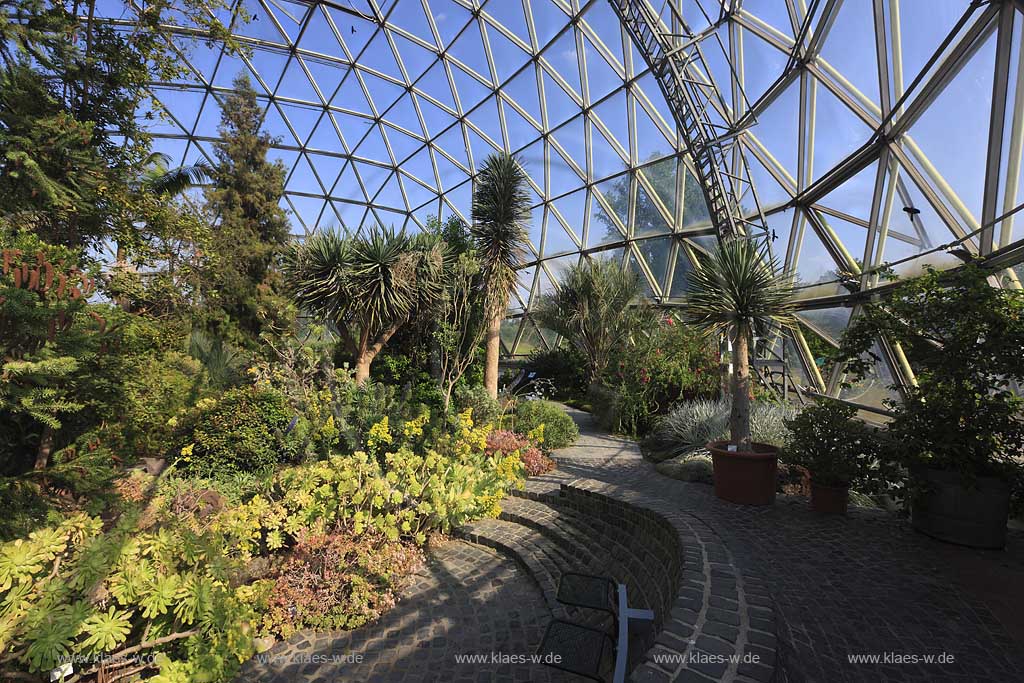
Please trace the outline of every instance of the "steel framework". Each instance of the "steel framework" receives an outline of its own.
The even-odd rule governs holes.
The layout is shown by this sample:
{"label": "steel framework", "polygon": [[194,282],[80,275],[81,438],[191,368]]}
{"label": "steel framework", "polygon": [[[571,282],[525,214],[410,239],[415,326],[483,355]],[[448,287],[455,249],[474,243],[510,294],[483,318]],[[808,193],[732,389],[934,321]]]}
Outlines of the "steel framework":
{"label": "steel framework", "polygon": [[[198,41],[190,27],[177,27],[189,79],[152,86],[165,112],[153,129],[162,149],[183,162],[211,156],[221,102],[237,72],[249,74],[266,109],[265,127],[281,138],[274,150],[289,171],[285,200],[299,232],[339,224],[354,230],[371,221],[415,228],[434,214],[467,216],[473,176],[483,156],[496,149],[519,153],[526,162],[535,197],[529,258],[502,338],[511,354],[557,341],[529,321],[530,304],[555,284],[566,265],[598,253],[624,259],[643,275],[655,300],[668,307],[683,305],[684,273],[720,233],[760,234],[800,281],[801,330],[763,343],[765,354],[789,360],[792,389],[825,392],[878,408],[887,384],[913,382],[913,371],[900,349],[880,340],[876,381],[852,387],[817,362],[811,349],[833,344],[863,303],[928,264],[955,268],[970,253],[1006,269],[994,286],[1020,286],[1012,268],[1023,260],[1021,157],[1024,146],[1024,7],[1019,0],[776,0],[753,3],[734,0],[245,0],[255,20],[231,28],[250,53],[238,56]],[[130,24],[135,0],[103,4],[108,20]]]}

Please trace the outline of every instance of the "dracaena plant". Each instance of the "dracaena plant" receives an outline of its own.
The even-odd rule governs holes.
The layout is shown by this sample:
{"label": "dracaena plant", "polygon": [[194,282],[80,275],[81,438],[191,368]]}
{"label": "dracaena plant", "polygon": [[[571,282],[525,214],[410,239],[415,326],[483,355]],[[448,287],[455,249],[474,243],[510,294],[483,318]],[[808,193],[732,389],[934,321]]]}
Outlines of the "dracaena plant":
{"label": "dracaena plant", "polygon": [[727,334],[733,343],[732,352],[733,373],[731,380],[732,404],[729,421],[731,440],[742,451],[751,450],[750,413],[750,346],[754,335],[764,336],[773,330],[794,325],[793,304],[793,281],[754,241],[738,238],[724,242],[688,274],[688,289],[684,314],[686,321],[708,334]]}
{"label": "dracaena plant", "polygon": [[486,339],[485,385],[492,398],[497,398],[498,362],[500,351],[500,326],[507,309],[509,300],[518,280],[517,269],[525,253],[527,241],[526,225],[529,219],[531,200],[528,188],[528,179],[521,163],[516,157],[506,154],[493,154],[487,157],[477,178],[472,203],[472,223],[470,229],[481,270],[488,324]]}
{"label": "dracaena plant", "polygon": [[329,231],[316,233],[303,244],[294,246],[285,258],[285,272],[298,305],[334,326],[355,360],[355,379],[361,385],[369,376],[370,364],[391,338],[416,310],[429,305],[442,295],[447,254],[444,242],[436,236],[424,234],[410,237],[404,232],[375,227],[362,234],[351,234]]}

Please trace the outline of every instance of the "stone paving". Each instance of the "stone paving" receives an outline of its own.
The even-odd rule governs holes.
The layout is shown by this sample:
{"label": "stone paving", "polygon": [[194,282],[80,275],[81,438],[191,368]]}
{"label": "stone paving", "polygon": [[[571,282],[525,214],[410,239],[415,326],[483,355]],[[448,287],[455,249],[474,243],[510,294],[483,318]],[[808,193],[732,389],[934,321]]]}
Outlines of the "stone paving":
{"label": "stone paving", "polygon": [[431,549],[428,565],[415,578],[414,583],[403,592],[400,603],[376,623],[350,632],[302,633],[266,652],[263,663],[254,658],[247,663],[236,681],[272,683],[436,682],[441,683],[507,681],[546,682],[568,680],[547,666],[486,661],[459,664],[456,655],[533,654],[552,616],[533,580],[510,559],[485,548],[460,541],[450,541],[439,548]]}
{"label": "stone paving", "polygon": [[[587,414],[567,408],[582,428],[578,444],[555,454],[559,469],[534,484],[560,485],[574,483],[599,495],[669,511],[675,525],[684,518],[696,533],[689,541],[722,546],[707,556],[727,559],[756,596],[770,596],[776,622],[762,627],[775,632],[779,641],[774,681],[1024,681],[1024,534],[1012,532],[1007,552],[969,550],[934,541],[913,532],[904,521],[884,513],[858,509],[845,519],[815,515],[804,500],[781,497],[774,506],[759,508],[738,506],[715,499],[711,486],[674,480],[658,474],[632,441],[601,433]],[[455,654],[534,653],[552,613],[534,579],[512,560],[475,544],[453,541],[432,551],[430,564],[404,593],[398,606],[375,624],[350,632],[299,635],[267,652],[276,661],[248,663],[238,681],[298,681],[566,681],[579,679],[543,666],[489,662],[458,664]],[[648,664],[637,670],[637,680],[670,680],[666,672]],[[708,681],[692,671],[676,670],[671,679]],[[730,668],[731,675],[761,679],[760,670]],[[879,656],[880,663],[850,663],[851,655]],[[707,601],[699,629],[706,627]]]}
{"label": "stone paving", "polygon": [[[581,426],[581,439],[572,447],[556,453],[560,476],[589,478],[606,482],[616,494],[672,501],[678,508],[703,521],[722,538],[744,572],[755,572],[766,580],[779,618],[782,664],[777,676],[792,681],[968,680],[973,681],[1024,681],[1024,644],[1008,632],[1007,625],[1020,639],[1019,619],[1024,607],[1024,536],[1012,532],[1008,551],[978,551],[945,544],[914,533],[905,522],[887,514],[858,511],[846,519],[815,515],[805,502],[783,498],[773,506],[758,508],[734,505],[715,498],[711,486],[673,480],[658,474],[632,441],[605,435],[595,428],[588,414],[568,409]],[[894,663],[898,656],[944,655],[955,658],[950,664]],[[847,657],[859,654],[888,656],[893,663],[851,664]]]}

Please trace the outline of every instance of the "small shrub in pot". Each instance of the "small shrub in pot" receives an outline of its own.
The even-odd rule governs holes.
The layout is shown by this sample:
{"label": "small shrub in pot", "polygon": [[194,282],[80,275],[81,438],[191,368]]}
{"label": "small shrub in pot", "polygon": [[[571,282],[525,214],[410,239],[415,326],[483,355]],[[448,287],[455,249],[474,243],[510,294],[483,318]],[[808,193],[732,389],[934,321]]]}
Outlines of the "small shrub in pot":
{"label": "small shrub in pot", "polygon": [[877,471],[879,447],[875,430],[856,418],[856,408],[837,401],[823,398],[815,405],[806,408],[794,418],[786,422],[792,437],[784,453],[785,460],[790,464],[798,465],[810,471],[812,505],[817,512],[845,514],[847,507],[850,487],[866,482]]}

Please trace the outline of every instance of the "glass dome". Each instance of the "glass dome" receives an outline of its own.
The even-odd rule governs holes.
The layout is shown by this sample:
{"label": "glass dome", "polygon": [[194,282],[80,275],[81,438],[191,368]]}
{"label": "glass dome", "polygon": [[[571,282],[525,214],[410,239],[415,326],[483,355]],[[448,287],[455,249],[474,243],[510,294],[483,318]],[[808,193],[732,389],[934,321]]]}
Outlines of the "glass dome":
{"label": "glass dome", "polygon": [[[686,272],[727,226],[764,237],[782,266],[795,272],[800,282],[801,329],[762,343],[762,356],[784,360],[796,385],[879,405],[884,393],[855,397],[819,356],[837,339],[867,291],[921,271],[926,264],[953,268],[968,254],[1001,258],[1013,266],[1023,236],[1020,173],[1024,120],[1024,58],[1020,43],[1024,13],[1019,3],[899,0],[731,0],[343,0],[331,2],[245,1],[253,20],[232,25],[245,53],[181,39],[191,76],[186,82],[153,84],[153,94],[165,111],[152,126],[158,148],[184,164],[211,157],[222,101],[239,72],[249,75],[266,109],[264,128],[279,139],[272,152],[289,169],[285,198],[297,235],[332,225],[354,230],[372,223],[417,229],[432,215],[468,217],[474,175],[484,157],[497,149],[519,154],[530,176],[534,198],[529,253],[502,337],[508,353],[518,356],[555,341],[528,321],[529,306],[584,254],[601,253],[626,260],[644,277],[651,297],[665,306],[682,305]],[[881,343],[878,385],[913,377],[901,351]],[[110,2],[107,14],[118,18],[120,3]],[[1003,285],[1019,286],[1011,269]]]}

